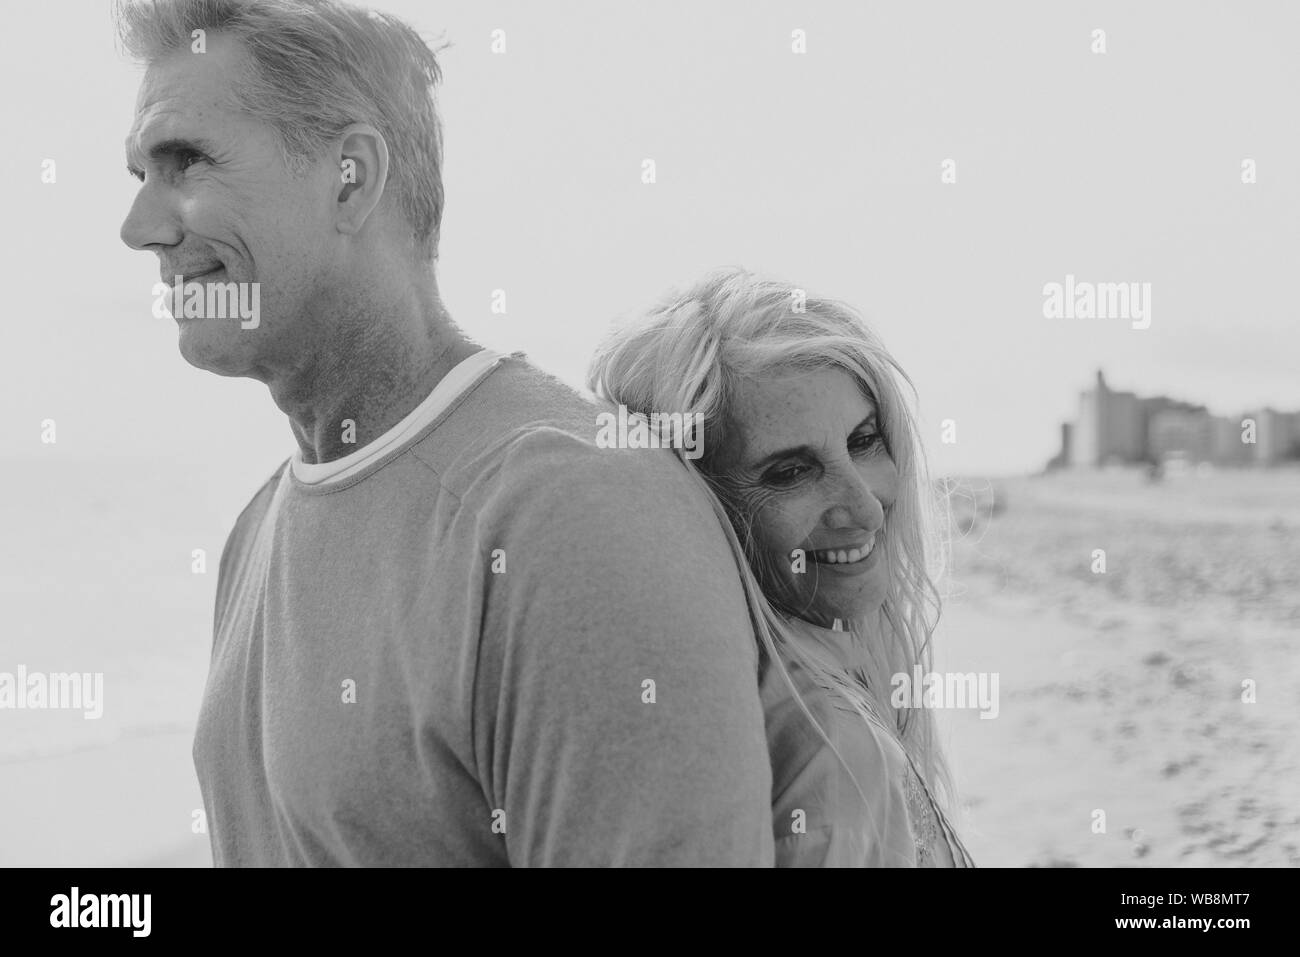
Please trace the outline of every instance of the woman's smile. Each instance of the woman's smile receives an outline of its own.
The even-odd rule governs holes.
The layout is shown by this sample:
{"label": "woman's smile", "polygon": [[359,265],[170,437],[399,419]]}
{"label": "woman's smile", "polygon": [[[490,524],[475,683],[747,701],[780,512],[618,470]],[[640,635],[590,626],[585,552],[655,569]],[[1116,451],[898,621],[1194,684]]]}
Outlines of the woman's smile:
{"label": "woman's smile", "polygon": [[809,551],[807,556],[815,563],[832,568],[838,572],[859,574],[877,566],[877,538],[874,534],[860,544],[832,549],[821,549]]}

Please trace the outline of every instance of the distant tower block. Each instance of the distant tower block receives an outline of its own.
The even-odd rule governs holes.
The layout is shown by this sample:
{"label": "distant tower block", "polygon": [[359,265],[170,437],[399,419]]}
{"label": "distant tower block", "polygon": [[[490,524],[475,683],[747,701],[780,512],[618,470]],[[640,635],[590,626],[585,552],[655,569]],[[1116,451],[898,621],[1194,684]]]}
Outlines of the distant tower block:
{"label": "distant tower block", "polygon": [[[1223,466],[1271,465],[1300,460],[1300,412],[1280,412],[1268,408],[1236,416],[1215,416],[1205,407],[1165,396],[1139,397],[1134,393],[1114,391],[1107,386],[1102,371],[1098,369],[1094,387],[1080,393],[1078,422],[1061,424],[1061,450],[1048,464],[1049,469],[1065,466],[1094,468],[1112,463],[1160,462],[1172,458],[1195,463],[1208,462]],[[1253,442],[1243,442],[1242,419],[1251,419]]]}
{"label": "distant tower block", "polygon": [[1076,465],[1096,467],[1113,461],[1136,462],[1144,458],[1145,424],[1142,407],[1134,393],[1113,391],[1106,385],[1102,371],[1098,369],[1095,387],[1080,394],[1079,416],[1075,434],[1077,454],[1073,460]]}

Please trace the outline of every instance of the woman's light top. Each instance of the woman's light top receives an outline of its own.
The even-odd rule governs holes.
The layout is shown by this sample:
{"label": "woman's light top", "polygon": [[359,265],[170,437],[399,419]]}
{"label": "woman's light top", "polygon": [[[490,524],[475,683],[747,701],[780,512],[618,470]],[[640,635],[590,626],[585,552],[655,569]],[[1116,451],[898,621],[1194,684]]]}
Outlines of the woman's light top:
{"label": "woman's light top", "polygon": [[773,767],[773,809],[777,867],[873,866],[966,867],[975,866],[935,799],[919,767],[904,750],[890,722],[884,721],[861,685],[862,673],[852,674],[842,654],[850,635],[791,618],[792,636],[799,648],[827,666],[811,671],[785,653],[782,659],[807,708],[824,730],[835,750],[813,728],[777,669],[766,663],[760,684]]}

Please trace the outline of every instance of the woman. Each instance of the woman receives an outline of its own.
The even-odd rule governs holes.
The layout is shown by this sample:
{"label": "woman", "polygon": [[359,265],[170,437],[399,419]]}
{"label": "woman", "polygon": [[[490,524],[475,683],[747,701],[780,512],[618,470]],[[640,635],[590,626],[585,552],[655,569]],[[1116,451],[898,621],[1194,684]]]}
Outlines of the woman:
{"label": "woman", "polygon": [[678,445],[704,451],[681,461],[705,483],[732,542],[764,654],[760,679],[773,766],[773,808],[778,866],[974,866],[948,820],[952,789],[930,712],[891,706],[891,676],[931,670],[929,642],[941,603],[926,562],[932,505],[917,428],[894,377],[911,382],[851,308],[739,270],[724,270],[664,300],[647,314],[615,331],[593,358],[587,382],[593,391],[638,413],[703,413],[703,435]]}

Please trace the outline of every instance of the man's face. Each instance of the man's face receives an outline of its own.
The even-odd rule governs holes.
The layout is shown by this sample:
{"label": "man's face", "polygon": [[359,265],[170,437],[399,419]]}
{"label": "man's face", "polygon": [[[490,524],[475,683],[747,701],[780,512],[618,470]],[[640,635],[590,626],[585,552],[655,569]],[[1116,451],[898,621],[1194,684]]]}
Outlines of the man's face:
{"label": "man's face", "polygon": [[338,193],[339,176],[322,158],[301,175],[292,173],[283,160],[278,132],[272,127],[235,109],[229,96],[235,80],[249,69],[239,42],[218,34],[207,37],[207,53],[180,50],[149,67],[140,90],[134,123],[126,144],[128,166],[143,183],[121,228],[121,238],[130,247],[158,254],[161,280],[171,286],[176,275],[204,283],[259,283],[259,321],[255,328],[242,328],[239,318],[177,318],[181,354],[194,366],[225,375],[251,375],[265,380],[272,367],[294,362],[294,345],[312,341],[305,324],[311,321],[313,302],[324,296],[330,274],[331,198]]}

